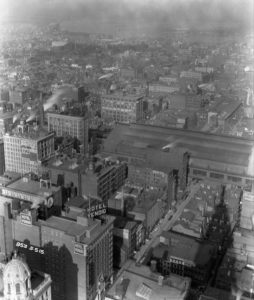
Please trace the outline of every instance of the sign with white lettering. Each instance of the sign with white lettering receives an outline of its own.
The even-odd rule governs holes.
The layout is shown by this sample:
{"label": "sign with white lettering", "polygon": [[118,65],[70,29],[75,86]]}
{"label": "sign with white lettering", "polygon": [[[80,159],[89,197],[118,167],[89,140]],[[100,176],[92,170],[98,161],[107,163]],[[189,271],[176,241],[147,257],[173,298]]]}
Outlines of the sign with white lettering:
{"label": "sign with white lettering", "polygon": [[254,201],[254,193],[250,192],[244,191],[243,196],[243,200],[250,201]]}
{"label": "sign with white lettering", "polygon": [[74,246],[74,253],[80,255],[86,256],[87,254],[87,250],[86,252],[87,248],[87,245],[79,243],[75,243]]}
{"label": "sign with white lettering", "polygon": [[105,204],[101,203],[96,205],[90,207],[90,208],[87,209],[89,219],[90,218],[94,218],[94,217],[106,214],[107,210],[107,208]]}
{"label": "sign with white lettering", "polygon": [[25,250],[30,251],[43,255],[45,254],[44,249],[41,248],[36,246],[29,245],[26,243],[18,241],[15,241],[14,243],[15,247],[20,248],[27,249]]}
{"label": "sign with white lettering", "polygon": [[32,223],[32,219],[31,214],[27,213],[22,213],[24,212],[20,213],[20,222],[23,224],[27,225],[31,225]]}
{"label": "sign with white lettering", "polygon": [[26,201],[33,202],[36,200],[40,200],[42,199],[38,197],[33,195],[15,191],[4,188],[2,190],[2,195],[4,196],[11,197]]}

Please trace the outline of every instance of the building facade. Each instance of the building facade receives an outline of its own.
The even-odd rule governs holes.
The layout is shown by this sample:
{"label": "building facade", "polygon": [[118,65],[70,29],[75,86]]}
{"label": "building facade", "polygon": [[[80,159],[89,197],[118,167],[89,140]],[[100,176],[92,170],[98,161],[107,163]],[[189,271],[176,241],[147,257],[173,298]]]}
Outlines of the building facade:
{"label": "building facade", "polygon": [[215,247],[208,243],[202,243],[190,237],[171,232],[163,232],[160,238],[160,243],[154,250],[153,254],[154,258],[157,262],[158,268],[161,273],[165,276],[170,274],[171,272],[178,275],[183,276],[190,277],[194,283],[199,284],[204,284],[209,278],[213,262],[215,251]]}
{"label": "building facade", "polygon": [[0,113],[0,136],[2,136],[8,131],[9,131],[10,128],[13,123],[14,115],[14,113],[12,112],[6,112],[4,113]]}
{"label": "building facade", "polygon": [[23,174],[32,172],[38,174],[40,170],[41,165],[47,160],[51,158],[54,154],[54,133],[48,133],[37,127],[28,126],[27,124],[21,123],[14,132],[5,134],[3,138],[4,142],[5,163],[5,167],[6,171],[16,172]]}
{"label": "building facade", "polygon": [[101,114],[103,119],[117,122],[126,123],[135,123],[143,119],[143,96],[132,95],[128,95],[124,94],[105,94],[101,96]]}
{"label": "building facade", "polygon": [[20,257],[15,253],[12,259],[7,263],[1,263],[0,267],[3,273],[3,297],[0,295],[0,299],[9,300],[20,300],[18,299],[27,300],[51,300],[51,282],[52,284],[51,278],[48,274],[41,272],[35,271],[31,271],[26,262]]}
{"label": "building facade", "polygon": [[[88,216],[85,210],[71,213],[67,218],[60,215],[62,208],[60,188],[55,187],[41,186],[36,186],[40,183],[31,181],[23,183],[23,178],[16,182],[12,183],[6,187],[2,188],[1,204],[0,209],[0,244],[1,254],[5,257],[9,257],[14,250],[17,250],[26,257],[28,263],[31,268],[50,274],[52,281],[52,298],[58,300],[67,300],[71,299],[76,300],[87,299],[91,300],[104,291],[105,284],[112,280],[113,268],[113,227],[114,217],[103,215],[98,218]],[[28,187],[33,190],[27,193]],[[97,206],[92,212],[96,215],[95,210]]]}
{"label": "building facade", "polygon": [[3,174],[5,170],[5,161],[4,148],[4,144],[3,139],[0,139],[0,175],[4,175]]}
{"label": "building facade", "polygon": [[54,131],[56,134],[56,136],[62,136],[69,135],[73,137],[76,137],[80,142],[82,146],[82,152],[86,153],[88,150],[88,120],[87,116],[73,115],[56,113],[52,112],[47,112],[48,118],[48,131],[50,132]]}
{"label": "building facade", "polygon": [[10,102],[15,104],[22,105],[26,102],[27,98],[27,91],[23,89],[15,89],[17,90],[13,90],[9,91],[9,100]]}
{"label": "building facade", "polygon": [[86,171],[82,173],[81,178],[82,190],[82,194],[87,197],[91,196],[96,198],[99,197],[103,202],[107,202],[110,197],[123,185],[127,176],[127,167],[126,163],[117,161],[113,162],[109,161],[104,161],[103,165],[99,164],[97,168],[93,163],[90,163]]}

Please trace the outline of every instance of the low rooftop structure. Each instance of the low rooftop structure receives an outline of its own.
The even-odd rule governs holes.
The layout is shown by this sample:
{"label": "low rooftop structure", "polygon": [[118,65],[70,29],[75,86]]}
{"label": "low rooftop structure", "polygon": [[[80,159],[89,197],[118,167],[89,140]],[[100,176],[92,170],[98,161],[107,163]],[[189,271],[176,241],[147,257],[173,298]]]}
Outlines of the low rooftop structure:
{"label": "low rooftop structure", "polygon": [[215,247],[208,243],[203,243],[196,240],[190,237],[172,232],[164,232],[160,235],[160,242],[163,244],[159,244],[154,250],[154,255],[155,257],[158,250],[161,254],[160,247],[167,251],[168,258],[172,257],[173,258],[178,258],[184,261],[188,264],[194,266],[204,266],[210,262],[211,258],[214,253]]}
{"label": "low rooftop structure", "polygon": [[83,243],[85,244],[89,244],[96,240],[105,230],[105,226],[109,226],[114,221],[114,217],[107,215],[103,216],[104,221],[97,219],[89,218],[86,213],[80,213],[76,218],[76,220],[71,219],[64,217],[60,217],[52,216],[45,221],[39,220],[41,226],[52,227],[50,228],[56,229],[62,231],[67,235],[75,237],[77,242]]}
{"label": "low rooftop structure", "polygon": [[146,159],[147,164],[159,166],[163,170],[171,168],[179,169],[182,163],[182,157],[179,151],[187,151],[190,155],[190,166],[193,168],[198,168],[214,170],[224,172],[228,174],[236,174],[240,176],[254,176],[253,169],[250,164],[253,150],[253,142],[248,139],[229,136],[223,136],[204,132],[200,132],[189,130],[179,129],[137,124],[126,125],[124,124],[118,124],[110,134],[104,144],[103,152],[112,155],[119,157],[140,158]]}
{"label": "low rooftop structure", "polygon": [[185,278],[175,275],[171,274],[168,278],[164,278],[158,274],[152,272],[149,267],[145,266],[136,266],[134,262],[129,264],[129,266],[125,268],[120,272],[119,276],[113,285],[109,290],[106,295],[105,299],[108,300],[115,299],[138,300],[140,299],[151,300],[155,299],[158,300],[186,299],[190,285],[190,279],[186,277]]}

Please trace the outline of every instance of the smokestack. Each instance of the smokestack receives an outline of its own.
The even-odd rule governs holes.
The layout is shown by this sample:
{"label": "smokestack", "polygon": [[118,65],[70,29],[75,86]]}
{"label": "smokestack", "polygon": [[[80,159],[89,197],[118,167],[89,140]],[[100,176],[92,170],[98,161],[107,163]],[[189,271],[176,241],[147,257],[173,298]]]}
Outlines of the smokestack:
{"label": "smokestack", "polygon": [[40,92],[39,108],[39,116],[38,120],[39,124],[37,125],[42,126],[44,125],[44,109],[42,96],[42,92]]}

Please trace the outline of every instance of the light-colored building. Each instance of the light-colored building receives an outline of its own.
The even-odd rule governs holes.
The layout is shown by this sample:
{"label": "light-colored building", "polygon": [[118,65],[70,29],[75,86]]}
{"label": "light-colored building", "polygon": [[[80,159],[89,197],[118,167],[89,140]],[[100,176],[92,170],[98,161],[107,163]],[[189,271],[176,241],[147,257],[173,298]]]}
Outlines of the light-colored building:
{"label": "light-colored building", "polygon": [[88,150],[88,120],[87,116],[79,115],[74,115],[65,113],[49,112],[47,113],[48,119],[48,131],[50,132],[54,131],[56,134],[56,136],[64,136],[69,135],[73,137],[76,137],[81,143],[83,150],[82,152],[86,153]]}
{"label": "light-colored building", "polygon": [[197,81],[202,82],[202,74],[201,72],[189,71],[182,71],[180,74],[180,78],[192,79]]}
{"label": "light-colored building", "polygon": [[36,174],[40,173],[40,168],[43,163],[49,159],[54,155],[54,133],[49,133],[45,131],[37,126],[29,126],[22,121],[12,133],[6,133],[3,138],[4,140],[5,166],[5,170],[9,171],[23,174],[32,172]]}
{"label": "light-colored building", "polygon": [[124,93],[120,94],[119,92],[114,94],[105,94],[101,96],[101,115],[104,120],[112,121],[124,123],[135,123],[143,119],[143,95],[129,95]]}
{"label": "light-colored building", "polygon": [[154,84],[149,84],[149,93],[160,94],[169,94],[177,92],[179,92],[180,88],[181,87],[177,84],[169,85],[158,83],[152,83]]}
{"label": "light-colored building", "polygon": [[241,203],[240,218],[240,227],[243,228],[251,230],[254,230],[254,192],[250,192],[244,191]]}
{"label": "light-colored building", "polygon": [[[2,269],[2,273],[0,276],[0,281],[2,281],[0,285],[0,299],[7,300],[51,300],[51,285],[52,281],[50,276],[45,273],[37,271],[31,271],[26,262],[20,257],[15,253],[12,259],[8,263],[0,262],[0,269]],[[1,287],[3,288],[1,292]]]}

